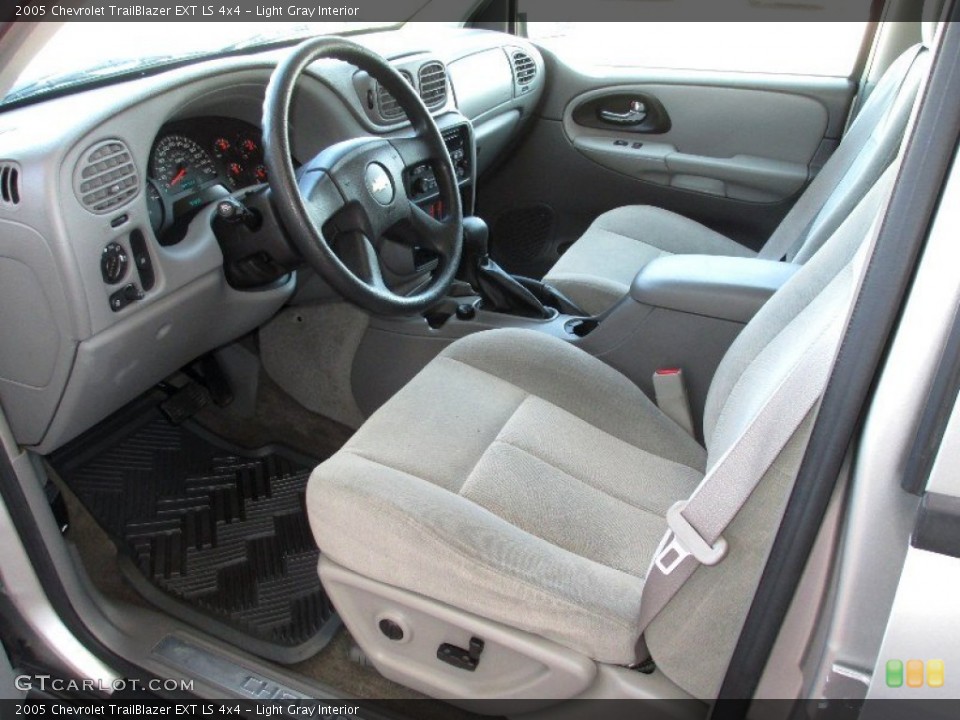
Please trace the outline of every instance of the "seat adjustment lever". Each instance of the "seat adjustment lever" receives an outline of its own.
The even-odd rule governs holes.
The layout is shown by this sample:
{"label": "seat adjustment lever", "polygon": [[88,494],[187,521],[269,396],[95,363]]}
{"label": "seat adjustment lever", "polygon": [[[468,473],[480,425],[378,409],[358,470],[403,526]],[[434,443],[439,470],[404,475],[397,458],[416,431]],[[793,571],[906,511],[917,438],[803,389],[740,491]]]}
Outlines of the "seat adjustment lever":
{"label": "seat adjustment lever", "polygon": [[471,637],[469,644],[469,649],[465,649],[446,643],[440,645],[437,650],[437,658],[442,661],[456,668],[472,672],[476,670],[479,664],[481,655],[484,648],[484,641],[476,637]]}

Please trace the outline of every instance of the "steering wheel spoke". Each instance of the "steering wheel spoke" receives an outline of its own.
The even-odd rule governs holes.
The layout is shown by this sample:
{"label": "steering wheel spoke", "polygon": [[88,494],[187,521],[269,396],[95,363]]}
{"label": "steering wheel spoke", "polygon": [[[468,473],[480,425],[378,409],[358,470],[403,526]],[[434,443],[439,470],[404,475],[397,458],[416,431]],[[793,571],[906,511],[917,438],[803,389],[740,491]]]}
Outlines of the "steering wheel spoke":
{"label": "steering wheel spoke", "polygon": [[366,284],[380,291],[390,292],[384,280],[377,252],[370,240],[360,231],[350,231],[338,234],[335,241],[337,254],[354,275]]}
{"label": "steering wheel spoke", "polygon": [[411,168],[426,163],[433,163],[435,158],[435,152],[424,138],[417,136],[406,138],[394,138],[389,141],[398,154],[405,168]]}
{"label": "steering wheel spoke", "polygon": [[345,205],[345,201],[336,184],[330,175],[322,170],[309,170],[301,175],[298,184],[299,189],[311,219],[317,227],[322,228],[325,223],[342,211]]}
{"label": "steering wheel spoke", "polygon": [[462,232],[455,224],[448,219],[436,219],[423,210],[412,201],[409,201],[409,221],[419,246],[432,250],[445,258],[450,258],[462,240],[460,236]]}

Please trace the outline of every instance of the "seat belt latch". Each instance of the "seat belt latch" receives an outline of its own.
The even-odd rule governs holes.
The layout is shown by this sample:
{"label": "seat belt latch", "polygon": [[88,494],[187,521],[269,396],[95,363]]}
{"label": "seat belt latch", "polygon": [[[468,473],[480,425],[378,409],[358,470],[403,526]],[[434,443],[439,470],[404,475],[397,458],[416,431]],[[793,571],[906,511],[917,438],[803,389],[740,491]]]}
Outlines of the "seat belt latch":
{"label": "seat belt latch", "polygon": [[687,501],[678,501],[667,512],[666,518],[670,533],[669,540],[661,544],[654,562],[663,575],[669,575],[688,557],[692,555],[700,564],[711,566],[720,562],[727,553],[728,545],[724,538],[718,538],[714,545],[708,544],[699,533],[686,519],[682,514]]}
{"label": "seat belt latch", "polygon": [[662,412],[675,422],[691,436],[695,436],[693,421],[690,405],[682,370],[678,368],[668,368],[655,371],[653,375],[653,385],[656,403]]}

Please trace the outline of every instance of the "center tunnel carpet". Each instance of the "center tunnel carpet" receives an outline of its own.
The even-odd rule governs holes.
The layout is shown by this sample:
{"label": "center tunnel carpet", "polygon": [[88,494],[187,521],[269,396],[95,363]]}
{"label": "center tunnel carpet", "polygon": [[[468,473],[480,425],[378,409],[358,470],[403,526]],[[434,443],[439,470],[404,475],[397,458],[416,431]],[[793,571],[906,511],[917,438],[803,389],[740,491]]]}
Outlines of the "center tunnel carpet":
{"label": "center tunnel carpet", "polygon": [[145,598],[169,613],[256,654],[283,663],[297,663],[322,649],[341,625],[320,583],[316,568],[319,554],[307,521],[304,499],[306,481],[317,461],[275,445],[252,451],[236,449],[194,424],[172,425],[159,410],[156,396],[132,404],[47,459],[117,546],[130,581]]}

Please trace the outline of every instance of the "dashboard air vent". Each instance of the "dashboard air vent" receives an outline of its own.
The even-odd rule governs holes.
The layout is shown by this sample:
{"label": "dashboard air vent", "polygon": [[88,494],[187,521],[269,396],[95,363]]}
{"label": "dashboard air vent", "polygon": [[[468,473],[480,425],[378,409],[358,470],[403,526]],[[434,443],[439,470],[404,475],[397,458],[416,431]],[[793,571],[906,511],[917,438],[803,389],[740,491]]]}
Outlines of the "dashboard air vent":
{"label": "dashboard air vent", "polygon": [[0,206],[17,206],[20,202],[20,170],[18,165],[11,161],[0,161]]}
{"label": "dashboard air vent", "polygon": [[123,205],[139,193],[139,178],[129,150],[123,142],[114,139],[100,142],[87,149],[78,165],[74,175],[74,190],[84,207],[97,214],[107,213]]}
{"label": "dashboard air vent", "polygon": [[439,107],[445,104],[447,99],[447,79],[445,67],[440,62],[429,62],[422,66],[419,71],[420,96],[426,106],[431,109]]}
{"label": "dashboard air vent", "polygon": [[519,51],[515,51],[512,56],[515,80],[518,85],[522,86],[527,85],[533,81],[537,73],[537,67],[533,58],[525,52]]}
{"label": "dashboard air vent", "polygon": [[[377,88],[377,98],[378,110],[382,118],[388,120],[399,118],[405,114],[399,104],[389,91],[378,83]],[[400,74],[413,86],[413,80],[412,75],[407,71],[401,69]]]}

